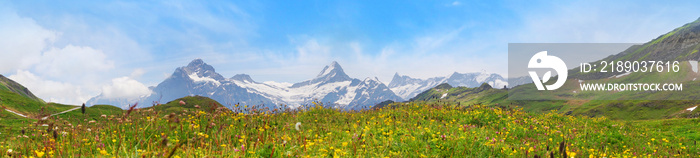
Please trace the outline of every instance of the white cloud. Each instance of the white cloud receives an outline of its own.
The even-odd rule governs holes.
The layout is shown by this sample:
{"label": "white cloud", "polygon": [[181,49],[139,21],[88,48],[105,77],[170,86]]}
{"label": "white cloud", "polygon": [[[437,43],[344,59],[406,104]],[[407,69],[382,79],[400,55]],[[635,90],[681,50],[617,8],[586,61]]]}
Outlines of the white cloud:
{"label": "white cloud", "polygon": [[119,78],[112,79],[112,83],[109,85],[103,86],[102,91],[103,96],[108,99],[119,98],[135,98],[146,95],[150,94],[151,92],[148,87],[141,83],[135,80],[128,77],[121,77]]}
{"label": "white cloud", "polygon": [[[494,61],[504,61],[500,55],[498,59],[494,55],[475,57],[478,52],[483,50],[484,44],[469,41],[459,35],[467,28],[462,26],[449,29],[441,29],[408,39],[406,43],[393,43],[381,46],[378,50],[371,49],[371,45],[360,41],[344,41],[328,40],[324,37],[313,37],[303,36],[295,38],[290,38],[290,43],[295,45],[294,56],[269,56],[261,57],[255,62],[273,63],[277,66],[264,69],[245,69],[256,81],[298,82],[312,78],[326,65],[333,61],[338,61],[349,76],[355,78],[363,79],[367,77],[377,77],[386,84],[390,82],[395,72],[417,78],[425,78],[450,75],[454,72],[483,72],[483,71],[505,75],[505,63],[500,66],[491,66]],[[229,74],[221,73],[226,76],[242,72],[238,71]]]}
{"label": "white cloud", "polygon": [[297,51],[298,55],[297,58],[298,62],[304,63],[315,62],[323,61],[329,58],[331,47],[324,45],[319,44],[319,42],[315,39],[308,39],[304,44],[297,47]]}
{"label": "white cloud", "polygon": [[[320,36],[291,39],[289,47],[275,48],[255,48],[255,41],[261,39],[257,33],[258,27],[255,22],[263,18],[256,18],[256,13],[234,5],[207,6],[195,3],[165,2],[174,4],[164,7],[148,7],[135,2],[118,2],[121,6],[109,5],[104,11],[124,14],[107,14],[116,18],[104,22],[100,16],[63,14],[57,15],[40,15],[34,16],[44,27],[38,25],[33,19],[21,17],[12,10],[0,7],[0,73],[16,73],[15,77],[42,87],[53,85],[70,93],[83,92],[78,96],[106,91],[112,96],[134,96],[146,93],[140,81],[150,84],[159,82],[170,74],[175,67],[182,66],[195,57],[203,58],[225,76],[248,72],[258,81],[273,80],[291,82],[296,82],[312,78],[327,64],[334,60],[339,61],[348,74],[353,78],[377,77],[388,83],[394,72],[415,77],[423,78],[447,75],[455,71],[461,72],[490,71],[505,75],[507,43],[516,42],[644,42],[683,24],[690,21],[677,19],[698,15],[682,14],[694,10],[683,7],[658,7],[654,5],[629,5],[634,2],[610,5],[586,1],[545,4],[538,8],[524,7],[529,5],[514,5],[514,17],[487,16],[483,19],[497,19],[508,22],[491,24],[470,16],[452,23],[449,17],[446,22],[428,23],[425,28],[410,32],[405,39],[392,39],[395,43],[384,45],[377,45],[355,41],[331,34],[324,36],[322,32],[291,32],[293,37],[297,33],[309,33]],[[36,95],[43,97],[66,98],[75,102],[82,102],[79,97],[55,95],[44,90],[35,90],[47,92]],[[170,27],[169,23],[152,22],[162,17],[168,17],[175,21],[183,21],[175,28]],[[444,1],[442,5],[466,7],[472,4],[459,1]],[[155,58],[144,48],[152,48],[164,53]],[[128,19],[126,23],[120,22],[120,17]],[[164,48],[179,44],[181,47]],[[462,22],[468,23],[461,27],[457,26]],[[158,14],[158,9],[167,11]],[[222,42],[215,38],[226,38]],[[472,14],[480,17],[484,15]]]}
{"label": "white cloud", "polygon": [[141,68],[138,68],[136,69],[131,73],[129,77],[135,79],[140,77],[146,72],[145,70]]}
{"label": "white cloud", "polygon": [[[140,48],[139,44],[114,27],[110,26],[94,26],[81,19],[70,15],[57,17],[55,21],[48,21],[44,20],[42,24],[57,25],[50,29],[40,25],[32,18],[21,16],[11,8],[0,5],[0,57],[0,74],[10,74],[10,78],[25,86],[37,96],[47,101],[75,105],[83,103],[93,96],[97,95],[106,84],[113,89],[110,91],[112,96],[140,94],[144,87],[142,83],[135,84],[130,80],[117,80],[117,83],[109,83],[109,79],[118,76],[128,75],[128,69],[131,63],[144,63],[149,57],[144,49]],[[142,69],[135,69],[131,74],[131,78],[138,78],[146,72]],[[122,85],[130,85],[132,89],[123,89]],[[119,69],[115,70],[116,61],[120,61]],[[116,94],[123,91],[127,94]]]}
{"label": "white cloud", "polygon": [[71,76],[79,76],[87,74],[92,74],[109,70],[114,68],[114,61],[107,59],[107,56],[100,50],[98,50],[88,47],[69,45],[61,49],[53,48],[51,50],[44,52],[41,58],[41,62],[36,65],[36,72],[54,77]]}
{"label": "white cloud", "polygon": [[22,70],[17,70],[15,74],[9,76],[9,78],[21,84],[31,90],[33,94],[37,95],[39,97],[48,102],[52,102],[65,103],[77,105],[84,102],[88,100],[92,96],[84,94],[81,90],[81,87],[69,83],[49,80],[45,80],[34,74],[28,71]]}
{"label": "white cloud", "polygon": [[0,53],[2,53],[0,60],[0,73],[11,73],[18,69],[24,69],[28,68],[32,65],[38,63],[41,52],[46,46],[51,44],[56,39],[57,33],[43,28],[36,23],[33,19],[20,17],[14,12],[7,8],[0,7]]}

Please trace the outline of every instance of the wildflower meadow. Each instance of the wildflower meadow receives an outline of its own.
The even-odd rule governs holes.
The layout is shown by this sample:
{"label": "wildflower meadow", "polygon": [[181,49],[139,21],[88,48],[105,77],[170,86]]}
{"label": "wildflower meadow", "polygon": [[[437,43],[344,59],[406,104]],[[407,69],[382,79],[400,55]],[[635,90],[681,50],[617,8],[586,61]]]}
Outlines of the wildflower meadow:
{"label": "wildflower meadow", "polygon": [[[695,131],[683,133],[678,131],[698,129],[699,119],[677,119],[658,121],[617,121],[600,117],[568,116],[554,112],[543,114],[526,113],[516,107],[507,107],[483,105],[456,106],[449,103],[437,104],[425,102],[395,103],[380,109],[357,111],[343,111],[325,107],[319,102],[310,107],[296,110],[278,110],[256,111],[254,107],[238,106],[232,110],[215,104],[169,112],[157,108],[131,109],[118,114],[104,115],[87,113],[52,117],[46,121],[28,122],[22,126],[1,129],[0,149],[5,157],[464,157],[694,157],[700,156],[700,150],[697,145],[698,135]],[[179,101],[177,106],[188,106],[185,101]],[[237,111],[251,110],[245,114]]]}

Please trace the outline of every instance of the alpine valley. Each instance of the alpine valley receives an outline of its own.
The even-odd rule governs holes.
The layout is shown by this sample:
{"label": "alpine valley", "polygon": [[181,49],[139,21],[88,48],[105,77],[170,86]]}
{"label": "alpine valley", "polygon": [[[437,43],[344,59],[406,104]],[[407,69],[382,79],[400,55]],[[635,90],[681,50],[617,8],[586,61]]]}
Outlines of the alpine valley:
{"label": "alpine valley", "polygon": [[396,73],[388,86],[391,90],[405,100],[409,100],[421,93],[439,85],[445,83],[458,87],[472,88],[481,86],[484,82],[493,87],[498,88],[508,87],[508,88],[523,84],[532,83],[532,81],[528,78],[523,77],[504,79],[501,75],[493,73],[478,72],[468,73],[461,73],[455,72],[447,77],[436,77],[425,79],[412,78],[408,76],[403,76]]}
{"label": "alpine valley", "polygon": [[239,74],[227,79],[216,72],[214,68],[200,59],[195,59],[186,66],[177,68],[172,75],[154,87],[150,87],[152,94],[136,98],[109,98],[101,94],[86,101],[88,106],[104,104],[126,108],[130,105],[139,102],[138,107],[147,107],[160,102],[172,100],[186,96],[203,96],[211,98],[231,108],[237,104],[242,105],[255,105],[259,108],[297,108],[304,105],[309,105],[314,101],[322,102],[326,105],[336,108],[348,110],[354,110],[367,109],[381,102],[389,100],[396,101],[404,101],[441,83],[449,83],[457,86],[476,87],[486,82],[495,87],[501,87],[507,85],[506,79],[497,74],[475,73],[460,74],[456,72],[448,77],[437,77],[424,80],[396,74],[388,87],[376,78],[366,78],[362,80],[349,77],[338,63],[334,61],[329,65],[325,66],[315,78],[294,84],[282,83],[271,81],[259,82],[252,79],[249,75]]}

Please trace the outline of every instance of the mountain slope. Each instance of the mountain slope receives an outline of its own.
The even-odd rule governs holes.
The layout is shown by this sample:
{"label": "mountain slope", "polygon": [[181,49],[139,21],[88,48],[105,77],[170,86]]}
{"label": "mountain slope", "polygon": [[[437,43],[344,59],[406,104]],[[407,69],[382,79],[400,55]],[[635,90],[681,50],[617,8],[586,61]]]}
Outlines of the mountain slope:
{"label": "mountain slope", "polygon": [[200,59],[196,59],[184,67],[177,68],[171,76],[156,86],[151,88],[153,93],[151,95],[140,98],[106,98],[102,95],[96,96],[88,101],[87,105],[104,104],[110,104],[125,108],[130,104],[140,102],[139,107],[146,107],[164,100],[173,100],[181,97],[198,95],[211,98],[229,107],[236,104],[245,105],[255,105],[259,108],[273,109],[278,108],[295,108],[317,101],[323,102],[338,108],[350,110],[357,110],[370,107],[385,100],[402,100],[387,87],[375,78],[362,80],[350,78],[338,63],[334,61],[323,69],[315,78],[290,85],[270,81],[266,82],[256,82],[249,75],[239,74],[229,78],[225,78],[216,72],[212,66],[206,64]]}
{"label": "mountain slope", "polygon": [[[593,63],[598,63],[602,61],[678,61],[679,72],[638,72],[634,73],[610,72],[602,73],[598,72],[580,73],[578,67],[569,70],[569,77],[565,84],[558,90],[542,92],[537,90],[533,84],[527,84],[509,89],[510,95],[509,99],[501,102],[520,106],[529,111],[544,111],[555,110],[562,113],[569,112],[574,115],[603,116],[616,119],[652,119],[686,117],[697,117],[697,113],[686,110],[700,104],[700,89],[697,88],[700,84],[697,60],[700,59],[700,54],[697,53],[700,48],[700,19],[682,26],[641,45],[635,45],[617,54],[609,56]],[[683,91],[581,91],[580,83],[656,83],[658,82],[683,84]],[[553,98],[558,100],[549,100]]]}
{"label": "mountain slope", "polygon": [[367,78],[364,80],[354,79],[345,74],[342,68],[338,63],[334,61],[323,69],[315,78],[286,86],[282,84],[269,81],[263,83],[240,80],[233,80],[233,82],[247,89],[251,92],[260,94],[269,98],[278,104],[286,104],[293,108],[296,108],[306,104],[311,104],[312,101],[319,101],[337,108],[349,110],[356,110],[369,108],[376,104],[386,100],[403,100],[396,95],[385,85],[375,78]]}
{"label": "mountain slope", "polygon": [[[501,88],[505,86],[509,86],[508,80],[497,74],[476,72],[474,73],[461,73],[456,72],[446,77],[437,77],[431,78],[424,80],[420,79],[412,78],[408,76],[402,76],[397,73],[395,74],[390,83],[389,86],[393,92],[405,99],[409,99],[414,97],[420,93],[425,91],[431,88],[443,83],[447,83],[451,85],[465,87],[480,87],[484,82],[494,87]],[[515,83],[524,84],[519,82],[512,82]]]}
{"label": "mountain slope", "polygon": [[272,101],[258,94],[250,93],[246,89],[239,86],[217,73],[213,67],[205,63],[200,59],[195,59],[186,66],[177,68],[172,75],[156,86],[152,88],[152,94],[141,98],[106,98],[101,94],[90,99],[86,105],[108,104],[123,108],[127,108],[131,104],[139,102],[139,107],[147,107],[162,101],[174,100],[182,97],[198,95],[208,97],[230,106],[235,104],[254,105],[264,105],[270,108],[276,108]]}
{"label": "mountain slope", "polygon": [[[5,77],[0,75],[0,107],[3,107],[0,110],[4,111],[7,109],[27,116],[31,116],[37,113],[41,108],[46,107],[46,103],[42,100],[33,95],[27,88],[16,82]],[[8,117],[15,114],[10,114],[4,116]]]}
{"label": "mountain slope", "polygon": [[[635,45],[618,54],[612,55],[598,61],[592,62],[593,63],[600,63],[600,61],[696,61],[700,60],[700,32],[700,17],[697,20],[684,25],[641,45]],[[584,80],[588,80],[608,78],[613,76],[622,74],[622,72],[608,72],[604,73],[596,72],[581,74],[578,67],[569,70],[569,78],[575,78]]]}
{"label": "mountain slope", "polygon": [[[46,103],[42,100],[34,95],[31,91],[22,85],[1,75],[0,76],[0,124],[12,124],[12,122],[23,121],[40,118],[47,115],[64,111],[76,107],[76,106],[53,103]],[[14,113],[22,114],[28,118],[25,118]]]}
{"label": "mountain slope", "polygon": [[322,71],[313,79],[294,84],[290,87],[293,88],[297,88],[310,85],[313,84],[319,84],[319,86],[328,83],[330,83],[348,81],[352,80],[343,70],[341,66],[335,61],[334,61],[329,65],[324,67]]}
{"label": "mountain slope", "polygon": [[437,77],[431,78],[424,80],[420,79],[412,78],[408,76],[402,76],[396,73],[395,74],[388,86],[390,87],[392,91],[404,99],[408,99],[413,97],[424,91],[436,86],[440,84],[445,82],[445,77]]}
{"label": "mountain slope", "polygon": [[45,102],[43,100],[37,97],[25,87],[18,83],[10,79],[5,77],[2,75],[0,75],[0,90],[4,91],[8,91],[29,99],[34,101],[41,102]]}

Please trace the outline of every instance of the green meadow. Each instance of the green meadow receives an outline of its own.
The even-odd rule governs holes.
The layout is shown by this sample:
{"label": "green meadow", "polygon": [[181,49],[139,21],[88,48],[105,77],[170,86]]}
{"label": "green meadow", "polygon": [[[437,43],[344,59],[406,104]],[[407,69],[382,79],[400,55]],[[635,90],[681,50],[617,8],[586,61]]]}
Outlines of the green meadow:
{"label": "green meadow", "polygon": [[[326,108],[319,102],[299,110],[274,110],[270,112],[257,111],[254,106],[236,105],[232,111],[205,97],[196,97],[183,98],[150,108],[125,110],[106,105],[88,107],[84,115],[80,109],[52,117],[44,121],[29,119],[13,122],[11,126],[3,125],[1,131],[0,149],[5,157],[453,157],[460,154],[469,157],[689,157],[700,156],[700,148],[697,143],[700,139],[700,119],[614,120],[603,117],[592,117],[581,115],[568,115],[553,111],[541,113],[526,112],[521,107],[499,104],[471,104],[443,101],[416,101],[404,103],[393,103],[379,109],[356,111],[344,111]],[[240,110],[250,111],[246,113],[233,112]]]}

